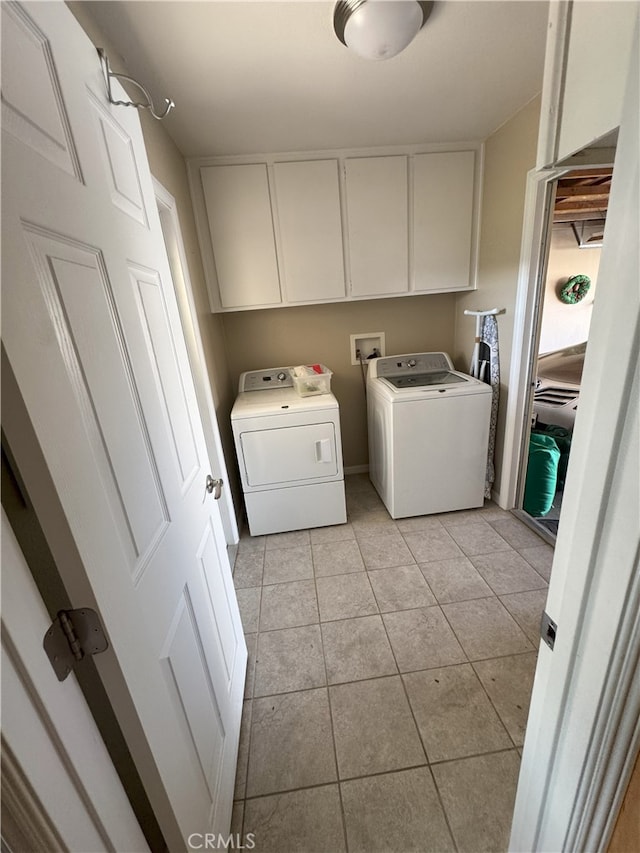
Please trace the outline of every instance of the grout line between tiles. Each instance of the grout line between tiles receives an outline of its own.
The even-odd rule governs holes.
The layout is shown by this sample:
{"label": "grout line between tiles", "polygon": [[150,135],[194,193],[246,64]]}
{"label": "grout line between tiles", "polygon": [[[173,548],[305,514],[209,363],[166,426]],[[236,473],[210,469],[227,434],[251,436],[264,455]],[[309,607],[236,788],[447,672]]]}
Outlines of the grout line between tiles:
{"label": "grout line between tiles", "polygon": [[[252,736],[253,714],[253,699],[248,700],[243,700],[243,714],[246,701],[251,703],[249,715],[247,742],[247,757],[244,782],[244,799],[246,800],[248,785],[249,773],[249,769],[251,758],[251,744]],[[234,794],[235,792],[235,779],[234,781]],[[244,821],[244,813],[243,815],[243,823]],[[236,769],[236,776],[237,774],[237,767]]]}
{"label": "grout line between tiles", "polygon": [[[488,596],[483,600],[495,599],[517,629],[522,635],[531,648],[523,650],[527,652],[535,650],[529,639],[508,610],[500,600],[498,596],[494,594],[493,596]],[[443,609],[443,614],[453,633],[464,652],[470,662],[472,662],[454,628]],[[474,658],[474,660],[494,659],[500,657],[507,657],[516,653],[513,652],[505,654],[494,654],[490,655],[485,658]],[[459,602],[452,602],[449,604],[456,604]]]}
{"label": "grout line between tiles", "polygon": [[[516,549],[518,554],[524,559],[527,563],[542,579],[548,588],[549,581],[527,558],[522,552],[522,550],[528,550],[524,548],[520,550]],[[540,547],[538,546],[532,546],[535,547]]]}
{"label": "grout line between tiles", "polygon": [[[332,706],[324,644],[324,637],[322,627],[322,623],[319,623],[319,629],[322,657],[324,670],[328,704],[336,774],[338,782],[338,791],[342,824],[343,835],[346,853],[349,853],[349,849],[346,824],[346,818],[341,788],[339,784],[339,777],[340,777]],[[320,614],[320,606],[317,585],[317,579],[315,575],[315,565],[312,552],[312,567],[314,571],[314,582],[318,611]]]}
{"label": "grout line between tiles", "polygon": [[319,788],[328,788],[334,786],[339,786],[339,780],[337,779],[329,782],[322,782],[310,785],[305,785],[295,788],[290,788],[252,795],[245,798],[245,801],[252,801],[270,797],[289,794],[307,790],[313,790]]}
{"label": "grout line between tiles", "polygon": [[455,849],[456,853],[460,853],[460,849],[453,831],[445,805],[431,765],[429,765],[428,768],[441,809],[453,844]]}
{"label": "grout line between tiles", "polygon": [[[522,749],[523,744],[518,744],[516,743],[499,710],[485,686],[483,681],[476,669],[473,663],[479,663],[484,662],[481,660],[471,662],[473,670],[481,684],[491,704],[494,708],[500,720],[516,749]],[[527,710],[527,719],[525,723],[525,734],[528,721],[530,702],[530,697],[529,695]],[[520,652],[519,655],[530,654],[532,652]],[[515,657],[515,655],[502,656],[505,657]],[[493,660],[498,658],[489,658],[484,660]],[[536,657],[537,662],[537,651],[535,651]]]}
{"label": "grout line between tiles", "polygon": [[234,800],[232,804],[232,808],[237,803],[242,803],[242,818],[240,822],[240,838],[244,839],[245,822],[246,812],[246,799],[241,800]]}
{"label": "grout line between tiles", "polygon": [[429,765],[429,756],[418,724],[415,715],[413,707],[410,700],[404,680],[402,676],[394,648],[389,635],[386,624],[382,617],[382,622],[389,646],[391,650],[396,667],[397,668],[405,698],[409,708],[413,722],[421,744],[427,766]]}
{"label": "grout line between tiles", "polygon": [[[245,702],[250,700],[251,704],[250,718],[248,725],[247,748],[247,758],[244,785],[244,790],[245,808],[243,811],[243,832],[246,813],[246,799],[249,777],[249,770],[251,762],[251,751],[253,720],[253,698],[255,694],[256,678],[259,655],[260,626],[262,611],[262,599],[263,583],[259,588],[258,618],[256,630],[255,653],[255,659],[253,663],[253,680],[251,692],[251,697],[248,699],[243,698],[243,712]],[[264,576],[264,553],[263,555],[263,578]]]}
{"label": "grout line between tiles", "polygon": [[528,649],[511,652],[504,654],[497,654],[484,657],[469,659],[469,663],[480,663],[486,661],[533,654],[537,654],[539,650],[533,647]]}
{"label": "grout line between tiles", "polygon": [[[471,665],[474,673],[480,684],[490,703],[498,717],[509,738],[513,742],[514,748],[518,748],[518,743],[517,745],[499,710],[488,691],[483,681],[478,673],[472,663]],[[528,711],[527,716],[528,718]]]}
{"label": "grout line between tiles", "polygon": [[438,767],[446,764],[478,758],[483,758],[487,756],[513,752],[517,752],[519,748],[515,745],[504,748],[492,750],[485,752],[476,753],[449,759],[438,760],[433,762],[429,767]]}
{"label": "grout line between tiles", "polygon": [[387,770],[366,774],[361,774],[338,779],[340,785],[350,782],[379,777],[383,777],[400,773],[407,771],[425,769],[429,766],[427,762],[419,764],[414,764]]}

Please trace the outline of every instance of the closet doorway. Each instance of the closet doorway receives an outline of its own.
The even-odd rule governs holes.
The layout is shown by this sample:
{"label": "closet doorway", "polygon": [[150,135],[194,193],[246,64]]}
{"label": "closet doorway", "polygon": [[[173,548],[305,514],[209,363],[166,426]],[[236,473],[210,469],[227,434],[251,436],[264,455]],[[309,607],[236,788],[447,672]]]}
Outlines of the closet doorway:
{"label": "closet doorway", "polygon": [[548,208],[546,232],[534,308],[535,315],[531,345],[529,394],[518,476],[518,514],[550,543],[555,545],[575,420],[579,406],[582,375],[593,305],[597,295],[597,278],[613,169],[609,166],[580,166],[563,173],[554,183],[551,202]]}

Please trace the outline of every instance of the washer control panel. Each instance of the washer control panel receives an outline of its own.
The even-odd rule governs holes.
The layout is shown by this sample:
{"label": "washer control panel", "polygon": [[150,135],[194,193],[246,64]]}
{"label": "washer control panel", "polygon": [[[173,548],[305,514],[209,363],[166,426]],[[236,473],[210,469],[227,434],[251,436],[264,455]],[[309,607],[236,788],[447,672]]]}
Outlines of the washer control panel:
{"label": "washer control panel", "polygon": [[418,353],[384,357],[376,359],[371,366],[375,366],[375,376],[385,378],[401,376],[413,373],[425,373],[435,371],[448,371],[453,370],[453,364],[449,356],[442,352],[433,352],[431,353]]}
{"label": "washer control panel", "polygon": [[293,381],[289,367],[276,368],[246,372],[241,374],[239,382],[239,392],[267,390],[282,387],[293,387]]}

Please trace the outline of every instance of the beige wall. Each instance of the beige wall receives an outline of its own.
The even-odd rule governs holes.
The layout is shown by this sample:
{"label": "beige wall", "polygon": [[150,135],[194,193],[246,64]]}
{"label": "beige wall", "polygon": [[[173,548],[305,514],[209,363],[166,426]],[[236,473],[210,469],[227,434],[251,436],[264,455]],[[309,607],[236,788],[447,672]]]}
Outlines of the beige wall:
{"label": "beige wall", "polygon": [[[210,311],[200,251],[197,237],[184,157],[168,134],[162,122],[157,121],[146,111],[140,110],[141,123],[152,174],[175,199],[180,223],[199,326],[225,457],[228,463],[234,502],[238,511],[241,506],[240,489],[235,476],[233,442],[228,415],[235,395],[235,387],[230,380],[221,318]],[[113,69],[127,73],[123,61],[116,50],[95,23],[91,14],[91,3],[71,0],[67,5],[94,44],[106,48]]]}
{"label": "beige wall", "polygon": [[[540,102],[536,98],[488,139],[486,144],[479,277],[479,290],[471,294],[422,296],[214,315],[210,313],[188,186],[184,159],[162,124],[143,112],[141,118],[152,173],[176,199],[216,411],[236,506],[240,506],[240,492],[235,474],[235,458],[229,420],[239,374],[243,370],[316,361],[324,362],[334,373],[332,388],[340,401],[345,467],[367,465],[366,409],[359,368],[349,364],[349,335],[356,332],[385,331],[387,354],[411,351],[440,350],[450,352],[458,368],[467,369],[473,341],[473,322],[461,315],[464,308],[507,306],[507,315],[500,318],[502,381],[502,394],[496,466],[498,477],[512,335],[526,174],[534,165]],[[121,58],[96,26],[91,15],[91,2],[68,2],[69,7],[92,40],[108,50],[115,70],[125,70]]]}
{"label": "beige wall", "polygon": [[636,760],[630,781],[621,807],[611,840],[607,849],[607,853],[636,853],[640,848],[640,755]]}
{"label": "beige wall", "polygon": [[[539,349],[540,355],[587,341],[596,288],[601,248],[579,249],[571,225],[565,224],[553,228],[546,278]],[[591,280],[590,288],[585,298],[579,303],[573,305],[562,302],[557,294],[570,277],[578,274],[587,275]]]}
{"label": "beige wall", "polygon": [[535,167],[540,105],[540,98],[536,97],[485,141],[485,161],[481,223],[478,289],[470,294],[459,294],[456,299],[454,357],[457,368],[467,370],[472,354],[476,319],[463,316],[464,309],[482,310],[497,307],[506,309],[506,314],[498,317],[501,376],[500,399],[495,458],[496,478],[494,489],[498,490],[501,478],[505,420],[514,325],[514,312],[518,279],[527,173]]}
{"label": "beige wall", "polygon": [[223,315],[229,366],[234,383],[244,370],[320,362],[333,371],[332,388],[340,404],[344,463],[347,468],[368,464],[366,409],[360,368],[350,364],[350,334],[364,332],[385,332],[386,354],[452,349],[454,337],[455,294],[421,296],[231,313]]}

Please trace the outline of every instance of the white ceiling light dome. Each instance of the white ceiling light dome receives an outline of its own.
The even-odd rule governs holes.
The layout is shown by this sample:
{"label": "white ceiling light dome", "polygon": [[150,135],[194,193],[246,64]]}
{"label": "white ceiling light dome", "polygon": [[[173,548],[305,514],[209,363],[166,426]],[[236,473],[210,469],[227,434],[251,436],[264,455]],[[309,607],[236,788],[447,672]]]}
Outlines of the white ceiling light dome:
{"label": "white ceiling light dome", "polygon": [[373,60],[383,60],[395,56],[408,46],[426,21],[431,11],[433,3],[416,0],[338,0],[334,10],[334,29],[339,40],[362,58]]}

